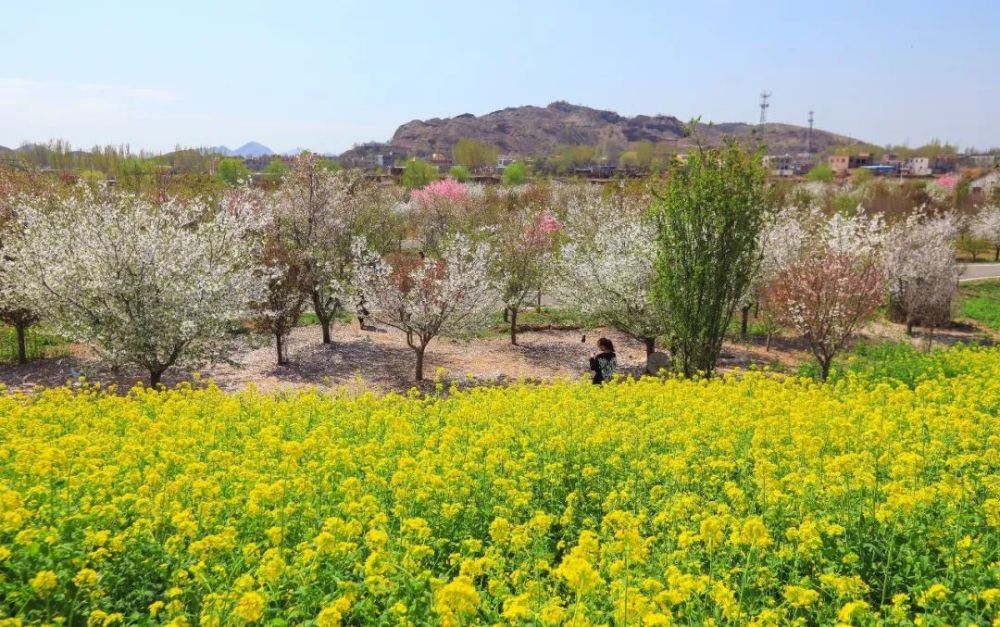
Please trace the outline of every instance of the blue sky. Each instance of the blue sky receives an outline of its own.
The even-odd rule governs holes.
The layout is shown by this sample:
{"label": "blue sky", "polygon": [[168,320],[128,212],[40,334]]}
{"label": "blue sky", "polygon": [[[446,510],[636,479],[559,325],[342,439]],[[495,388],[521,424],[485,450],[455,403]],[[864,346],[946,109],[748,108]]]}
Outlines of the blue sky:
{"label": "blue sky", "polygon": [[338,153],[356,142],[388,139],[399,124],[417,118],[486,113],[503,107],[563,100],[630,114],[671,114],[685,120],[700,114],[705,121],[757,121],[760,90],[773,91],[769,121],[805,124],[808,110],[815,110],[817,127],[881,143],[921,144],[935,138],[981,149],[1000,145],[1000,1],[926,1],[834,2],[504,1],[255,2],[187,1],[63,2],[0,0],[0,35],[5,53],[0,68],[0,146],[60,137],[82,147],[110,143],[161,151],[175,146],[236,145],[255,139],[281,152],[297,146]]}

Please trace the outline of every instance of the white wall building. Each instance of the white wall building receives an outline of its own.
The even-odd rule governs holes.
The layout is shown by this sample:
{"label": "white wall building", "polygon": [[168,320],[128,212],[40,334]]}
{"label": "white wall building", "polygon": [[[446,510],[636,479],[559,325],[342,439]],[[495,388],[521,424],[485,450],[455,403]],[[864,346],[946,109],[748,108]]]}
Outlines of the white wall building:
{"label": "white wall building", "polygon": [[913,176],[930,176],[932,171],[929,157],[909,157],[906,161],[903,167],[903,173]]}

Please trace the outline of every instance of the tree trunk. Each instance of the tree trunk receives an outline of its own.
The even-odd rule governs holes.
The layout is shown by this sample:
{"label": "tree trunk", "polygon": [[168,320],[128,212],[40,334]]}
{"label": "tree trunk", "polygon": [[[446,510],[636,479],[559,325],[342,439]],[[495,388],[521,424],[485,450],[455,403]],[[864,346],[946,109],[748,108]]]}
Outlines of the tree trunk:
{"label": "tree trunk", "polygon": [[505,306],[503,312],[503,320],[505,323],[510,322],[510,308]]}
{"label": "tree trunk", "polygon": [[512,345],[517,345],[517,327],[518,307],[511,307],[509,310],[511,315],[510,316],[510,341]]}
{"label": "tree trunk", "polygon": [[770,353],[773,334],[773,332],[769,330],[766,336],[765,351]]}
{"label": "tree trunk", "polygon": [[995,251],[995,262],[1000,262],[1000,245],[997,245]]}
{"label": "tree trunk", "polygon": [[537,297],[536,312],[540,314],[542,311],[542,294],[540,288],[537,293]]}
{"label": "tree trunk", "polygon": [[159,386],[161,379],[163,371],[161,370],[159,371],[151,370],[149,380],[150,378],[150,387],[155,389]]}
{"label": "tree trunk", "polygon": [[647,337],[643,339],[645,345],[646,353],[647,357],[652,354],[655,350],[655,337]]}
{"label": "tree trunk", "polygon": [[278,365],[282,365],[286,363],[284,350],[282,332],[275,332],[276,347],[277,361]]}
{"label": "tree trunk", "polygon": [[750,305],[745,305],[741,310],[741,329],[740,334],[743,339],[747,339],[748,335],[748,327],[749,321]]}
{"label": "tree trunk", "polygon": [[321,325],[322,333],[322,344],[331,344],[332,342],[330,327],[331,327],[331,321],[333,317],[332,312],[327,312],[322,304],[319,292],[315,290],[312,292],[313,308]]}
{"label": "tree trunk", "polygon": [[821,380],[825,382],[828,378],[832,359],[830,358],[821,358],[819,361],[821,372]]}
{"label": "tree trunk", "polygon": [[23,365],[27,363],[26,336],[26,329],[27,325],[23,324],[16,324],[15,328],[17,340],[17,358],[18,364]]}
{"label": "tree trunk", "polygon": [[906,324],[906,332],[907,336],[912,337],[913,335],[914,324],[913,320],[909,319],[907,319]]}
{"label": "tree trunk", "polygon": [[928,353],[931,351],[934,331],[934,327],[927,327],[927,336],[926,349]]}
{"label": "tree trunk", "polygon": [[425,347],[421,345],[420,347],[414,348],[416,355],[415,380],[418,381],[423,381],[423,373],[424,357]]}

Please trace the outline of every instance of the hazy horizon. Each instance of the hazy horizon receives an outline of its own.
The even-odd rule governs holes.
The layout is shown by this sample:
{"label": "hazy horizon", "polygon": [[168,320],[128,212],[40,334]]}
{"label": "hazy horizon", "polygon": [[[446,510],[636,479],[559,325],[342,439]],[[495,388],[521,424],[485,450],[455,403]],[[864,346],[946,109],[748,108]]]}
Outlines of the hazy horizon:
{"label": "hazy horizon", "polygon": [[8,6],[4,37],[14,54],[0,71],[0,146],[62,138],[79,148],[126,143],[135,151],[165,152],[175,147],[238,146],[255,140],[280,153],[299,147],[339,154],[355,143],[388,140],[399,125],[414,119],[485,113],[514,106],[547,104],[560,100],[629,115],[662,114],[720,122],[758,122],[760,90],[773,92],[767,121],[806,126],[809,110],[815,110],[816,128],[879,144],[922,145],[934,139],[983,150],[1000,145],[1000,82],[994,62],[1000,52],[1000,5],[972,0],[947,6],[930,2],[843,3],[837,6],[802,6],[790,2],[674,4],[636,1],[620,3],[612,10],[597,2],[506,3],[494,6],[441,2],[415,9],[411,3],[382,2],[376,11],[359,3],[302,3],[282,8],[260,2],[152,4],[41,2]]}

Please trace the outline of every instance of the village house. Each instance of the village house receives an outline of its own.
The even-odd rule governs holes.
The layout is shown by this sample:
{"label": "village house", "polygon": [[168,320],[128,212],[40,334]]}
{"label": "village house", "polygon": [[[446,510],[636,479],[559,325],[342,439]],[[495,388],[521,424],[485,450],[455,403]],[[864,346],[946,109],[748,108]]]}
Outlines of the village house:
{"label": "village house", "polygon": [[452,159],[447,155],[440,153],[433,153],[428,161],[433,165],[436,166],[441,174],[447,174],[453,163]]}
{"label": "village house", "polygon": [[927,157],[911,157],[905,160],[902,171],[903,175],[916,176],[930,176],[932,172],[930,164],[930,159]]}
{"label": "village house", "polygon": [[791,155],[786,154],[784,155],[768,155],[763,157],[763,164],[771,176],[793,176],[795,173],[795,164]]}
{"label": "village house", "polygon": [[974,199],[988,199],[992,197],[995,189],[1000,188],[1000,169],[997,169],[975,179],[970,182],[970,196]]}
{"label": "village house", "polygon": [[868,166],[874,165],[874,154],[866,152],[850,156],[848,163],[848,169],[851,170]]}
{"label": "village house", "polygon": [[849,168],[850,158],[848,155],[831,155],[828,159],[828,165],[836,175],[843,175],[847,173]]}

